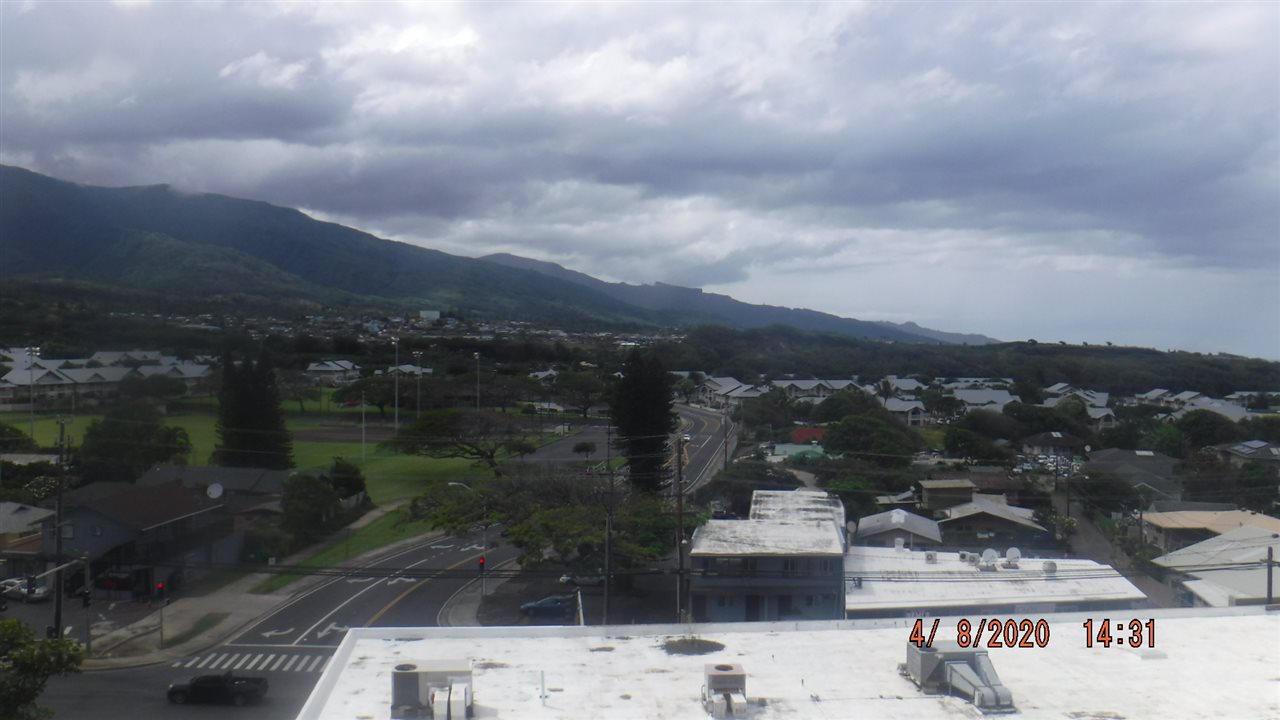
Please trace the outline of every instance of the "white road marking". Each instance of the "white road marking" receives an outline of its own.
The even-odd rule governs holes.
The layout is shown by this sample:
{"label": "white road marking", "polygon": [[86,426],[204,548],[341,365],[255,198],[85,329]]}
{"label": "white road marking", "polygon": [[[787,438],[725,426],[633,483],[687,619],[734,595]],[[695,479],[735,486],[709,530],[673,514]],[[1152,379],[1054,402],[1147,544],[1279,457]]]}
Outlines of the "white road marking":
{"label": "white road marking", "polygon": [[288,661],[281,670],[282,672],[286,672],[290,670],[290,669],[299,658],[301,656],[290,656]]}
{"label": "white road marking", "polygon": [[[325,658],[325,656],[316,656],[307,669],[306,672],[310,672],[316,669],[316,668]],[[301,665],[300,668],[301,671]]]}
{"label": "white road marking", "polygon": [[207,657],[196,666],[198,668],[204,668],[209,661],[214,658],[214,654],[211,654]]}
{"label": "white road marking", "polygon": [[274,671],[288,656],[281,654],[272,666],[269,671]]}
{"label": "white road marking", "polygon": [[231,669],[236,670],[243,668],[241,667],[253,656],[247,654]]}
{"label": "white road marking", "polygon": [[211,665],[211,669],[228,669],[232,663],[234,663],[237,658],[239,658],[239,654],[233,654],[223,663],[219,664]]}

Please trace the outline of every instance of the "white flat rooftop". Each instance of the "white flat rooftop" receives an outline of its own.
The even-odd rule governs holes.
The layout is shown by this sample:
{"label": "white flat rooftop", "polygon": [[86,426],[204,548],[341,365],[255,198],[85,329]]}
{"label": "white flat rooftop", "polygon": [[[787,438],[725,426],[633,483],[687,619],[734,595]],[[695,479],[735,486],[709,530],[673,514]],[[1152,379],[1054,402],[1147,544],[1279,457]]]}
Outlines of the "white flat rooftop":
{"label": "white flat rooftop", "polygon": [[[873,547],[851,547],[845,557],[846,611],[850,613],[901,608],[916,610],[994,604],[1028,604],[1142,601],[1146,595],[1112,567],[1084,559],[1058,559],[1020,558],[1017,569],[1004,567],[1003,552],[994,570],[982,570],[976,565],[960,561],[956,552],[936,552],[937,563],[927,563],[927,552]],[[1054,573],[1045,573],[1045,562],[1053,562]],[[860,588],[851,581],[853,577],[863,578]]]}
{"label": "white flat rooftop", "polygon": [[[298,717],[302,720],[389,719],[393,667],[402,662],[469,659],[473,672],[474,718],[674,719],[703,720],[708,717],[699,700],[706,663],[738,663],[745,669],[749,719],[812,718],[899,720],[950,720],[985,717],[963,697],[925,695],[896,669],[905,660],[910,620],[671,626],[426,628],[362,628],[349,631]],[[1280,612],[1264,613],[1259,607],[1227,610],[1163,610],[1109,615],[1111,622],[1155,618],[1155,648],[1133,649],[1126,645],[1086,647],[1082,623],[1101,614],[1046,615],[1050,631],[1047,647],[987,649],[991,662],[1018,709],[1017,720],[1280,718]],[[704,655],[667,654],[664,640],[692,636],[722,644],[724,649]],[[942,618],[935,641],[955,640],[957,618]]]}
{"label": "white flat rooftop", "polygon": [[842,556],[844,547],[840,529],[831,518],[823,520],[759,520],[755,519],[735,520],[709,520],[694,532],[689,555],[693,557],[774,556],[804,555],[811,556]]}

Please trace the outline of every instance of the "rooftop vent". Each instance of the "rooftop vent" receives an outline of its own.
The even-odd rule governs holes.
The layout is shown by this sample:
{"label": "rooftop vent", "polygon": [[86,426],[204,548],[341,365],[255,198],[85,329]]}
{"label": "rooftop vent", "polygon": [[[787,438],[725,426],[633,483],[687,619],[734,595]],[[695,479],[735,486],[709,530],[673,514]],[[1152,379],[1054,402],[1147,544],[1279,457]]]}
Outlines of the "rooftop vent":
{"label": "rooftop vent", "polygon": [[925,556],[925,562],[931,564],[936,564],[938,560],[936,551],[926,551]]}
{"label": "rooftop vent", "polygon": [[741,718],[746,717],[748,705],[746,695],[746,673],[741,665],[731,663],[705,664],[704,669],[705,680],[702,690],[702,702],[705,710],[714,718]]}
{"label": "rooftop vent", "polygon": [[472,673],[469,660],[458,659],[405,662],[394,667],[392,675],[392,693],[391,718],[433,718],[437,720],[464,720],[472,714]]}
{"label": "rooftop vent", "polygon": [[987,713],[1000,712],[1015,712],[1010,691],[1003,686],[986,651],[966,649],[953,642],[936,642],[932,646],[918,647],[913,643],[907,643],[907,662],[898,666],[899,673],[911,680],[926,693],[938,694],[955,692],[970,699],[976,707]]}
{"label": "rooftop vent", "polygon": [[1043,564],[1042,568],[1044,573],[1047,575],[1054,575],[1057,571],[1057,565],[1055,561],[1051,560],[1046,560]]}

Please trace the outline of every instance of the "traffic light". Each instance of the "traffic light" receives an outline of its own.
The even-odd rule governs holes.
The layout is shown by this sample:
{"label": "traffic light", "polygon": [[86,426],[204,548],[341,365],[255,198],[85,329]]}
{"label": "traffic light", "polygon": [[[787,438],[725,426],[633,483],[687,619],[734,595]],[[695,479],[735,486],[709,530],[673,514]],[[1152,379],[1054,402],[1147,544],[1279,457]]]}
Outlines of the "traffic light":
{"label": "traffic light", "polygon": [[166,587],[164,582],[157,582],[155,585],[155,598],[162,601],[165,597]]}
{"label": "traffic light", "polygon": [[485,572],[486,560],[484,556],[481,556],[478,561],[478,568],[480,573],[482,574]]}
{"label": "traffic light", "polygon": [[90,607],[92,604],[92,596],[90,591],[87,588],[82,595],[82,606],[86,608]]}

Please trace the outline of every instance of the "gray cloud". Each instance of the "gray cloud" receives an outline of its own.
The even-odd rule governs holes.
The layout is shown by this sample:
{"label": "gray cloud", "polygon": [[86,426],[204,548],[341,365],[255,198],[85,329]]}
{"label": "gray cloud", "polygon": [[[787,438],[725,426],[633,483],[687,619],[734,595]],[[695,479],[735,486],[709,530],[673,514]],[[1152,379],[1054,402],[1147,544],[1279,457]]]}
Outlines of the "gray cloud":
{"label": "gray cloud", "polygon": [[[660,280],[747,293],[750,300],[899,319],[908,306],[920,321],[996,335],[1027,335],[1016,311],[1034,317],[1036,289],[1000,269],[1033,266],[1158,296],[1169,281],[1220,294],[1229,283],[1201,281],[1209,269],[1238,274],[1278,328],[1274,275],[1280,274],[1279,49],[1280,8],[1266,4],[809,5],[237,5],[168,3],[137,7],[5,3],[0,12],[0,159],[74,180],[108,184],[172,183],[187,190],[220,192],[288,204],[383,235],[463,254],[505,251],[553,260],[596,275],[634,282]],[[940,299],[949,272],[965,287],[989,286],[993,277],[1028,295],[1015,309],[932,311],[928,304],[885,297],[866,303],[845,290],[886,267],[910,275],[920,297]],[[1133,316],[1133,340],[1180,347],[1195,343]],[[1239,342],[1259,355],[1280,356],[1280,329]],[[1117,318],[1113,292],[1109,304],[1076,315]]]}

